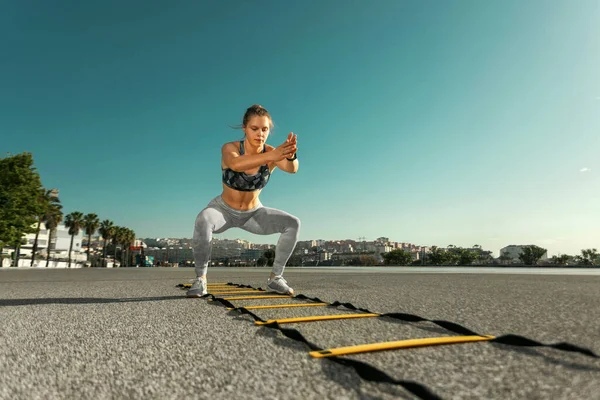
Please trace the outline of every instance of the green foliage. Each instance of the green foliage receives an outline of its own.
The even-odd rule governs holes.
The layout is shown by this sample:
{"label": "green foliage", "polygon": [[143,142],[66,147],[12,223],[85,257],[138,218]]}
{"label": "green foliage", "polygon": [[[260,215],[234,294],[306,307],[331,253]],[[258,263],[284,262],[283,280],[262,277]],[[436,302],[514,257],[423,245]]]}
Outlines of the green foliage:
{"label": "green foliage", "polygon": [[[9,155],[0,159],[0,248],[7,245],[15,248],[16,257],[18,257],[18,248],[25,243],[24,235],[28,233],[36,233],[33,247],[32,266],[35,260],[39,233],[42,223],[50,231],[49,238],[63,219],[62,207],[55,190],[47,190],[42,187],[40,177],[34,166],[32,153],[25,152],[17,155]],[[97,215],[89,214],[84,217],[81,212],[73,212],[65,217],[65,225],[68,229],[71,236],[71,244],[69,250],[69,265],[70,263],[74,236],[78,234],[81,229],[85,229],[89,243],[91,235],[100,227],[105,241],[113,239],[115,232],[112,222],[105,220],[104,225],[100,224]],[[117,243],[128,245],[135,240],[135,233],[129,229],[124,229]],[[50,259],[48,255],[46,267]]]}
{"label": "green foliage", "polygon": [[69,235],[71,235],[71,238],[68,256],[68,266],[70,269],[71,263],[71,258],[74,236],[79,234],[79,232],[83,224],[83,217],[84,219],[82,212],[74,211],[66,216],[65,221],[65,227],[67,227]]}
{"label": "green foliage", "polygon": [[359,257],[360,263],[360,265],[365,266],[369,266],[378,265],[379,263],[377,258],[371,255],[362,255]]}
{"label": "green foliage", "polygon": [[551,258],[551,262],[556,265],[566,265],[570,258],[570,256],[565,254],[561,254],[563,255],[556,256],[556,255]]}
{"label": "green foliage", "polygon": [[600,255],[595,247],[591,249],[582,249],[581,252],[583,254],[576,256],[576,258],[577,262],[582,265],[596,265],[600,264]]}
{"label": "green foliage", "polygon": [[[288,266],[298,266],[302,265],[302,257],[299,255],[292,255],[286,264]],[[261,264],[256,263],[259,265]]]}
{"label": "green foliage", "polygon": [[443,264],[450,265],[455,265],[459,262],[462,248],[454,246],[455,245],[448,245],[448,246],[443,253],[443,260],[444,258]]}
{"label": "green foliage", "polygon": [[263,253],[263,257],[260,258],[265,258],[267,261],[267,265],[269,266],[273,266],[275,255],[275,250],[273,249],[268,249]]}
{"label": "green foliage", "polygon": [[37,217],[43,213],[43,208],[38,200],[42,187],[40,178],[34,166],[33,158],[31,153],[24,153],[16,155],[11,155],[0,159],[0,248],[6,244],[17,247],[21,244],[23,235],[27,233],[32,233],[37,230],[34,225],[37,221]]}
{"label": "green foliage", "polygon": [[545,254],[547,250],[538,246],[534,245],[528,246],[523,246],[522,251],[519,255],[519,259],[526,265],[536,265],[540,258]]}
{"label": "green foliage", "polygon": [[357,266],[362,265],[359,257],[355,257],[345,261],[344,264],[350,266]]}
{"label": "green foliage", "polygon": [[46,214],[43,218],[43,222],[49,232],[48,241],[48,252],[46,262],[46,267],[50,266],[49,265],[50,257],[50,248],[51,236],[56,233],[56,230],[58,226],[63,219],[62,206],[58,202],[58,197],[55,203],[51,204],[51,205]]}
{"label": "green foliage", "polygon": [[474,245],[473,248],[466,248],[450,245],[445,249],[441,249],[436,246],[432,247],[431,252],[426,255],[426,260],[428,265],[471,265],[475,262],[479,264],[487,264],[492,260],[491,251],[485,251],[478,245]]}
{"label": "green foliage", "polygon": [[442,265],[446,263],[448,259],[448,257],[447,253],[436,246],[433,246],[430,253],[428,254],[427,255],[427,260],[429,264],[436,265]]}
{"label": "green foliage", "polygon": [[410,252],[403,249],[396,249],[389,252],[383,254],[384,262],[387,265],[410,265],[412,262],[412,255]]}
{"label": "green foliage", "polygon": [[[42,222],[46,227],[46,229],[52,230],[56,228],[62,219],[62,206],[58,197],[58,191],[54,189],[49,190],[41,189],[39,193],[38,201],[40,205],[42,213],[37,217],[37,221],[36,234],[32,251],[31,267],[34,265],[38,246],[39,234]],[[50,242],[49,240],[47,249],[48,253],[47,259],[49,260],[50,246]],[[46,264],[48,265],[48,260]]]}
{"label": "green foliage", "polygon": [[112,238],[114,231],[114,225],[112,221],[105,219],[100,224],[99,231],[103,239],[103,267],[107,266],[106,265],[106,248],[107,244]]}
{"label": "green foliage", "polygon": [[5,234],[5,239],[0,244],[1,246],[5,243],[15,248],[27,243],[26,240],[23,236],[23,232],[21,232],[17,227],[9,226]]}
{"label": "green foliage", "polygon": [[84,228],[86,235],[88,235],[88,239],[91,235],[95,234],[98,229],[100,225],[100,221],[97,215],[93,213],[88,213],[83,219],[82,227]]}
{"label": "green foliage", "polygon": [[[117,246],[121,246],[121,266],[126,266],[128,258],[128,254],[130,245],[135,241],[135,235],[134,231],[128,228],[118,226],[114,226],[110,227],[105,224],[103,228],[108,228],[108,233],[106,233],[110,235],[112,242],[114,246],[114,256],[116,261],[117,250]],[[102,221],[105,222],[111,222],[109,221]]]}
{"label": "green foliage", "polygon": [[266,265],[268,261],[265,257],[259,257],[256,262],[257,266],[261,267]]}
{"label": "green foliage", "polygon": [[480,250],[482,251],[477,251],[478,254],[476,259],[476,263],[481,264],[489,264],[493,259],[492,252],[490,251],[486,251]]}
{"label": "green foliage", "polygon": [[461,248],[459,252],[459,256],[458,263],[460,265],[471,265],[477,259],[478,255],[479,254],[474,251],[470,250]]}
{"label": "green foliage", "polygon": [[444,254],[446,264],[455,265],[463,265],[465,266],[472,265],[474,261],[481,259],[482,260],[487,260],[490,252],[484,252],[481,248],[481,246],[476,245],[471,249],[459,247],[453,245],[449,245],[447,249],[445,256]]}
{"label": "green foliage", "polygon": [[82,212],[74,211],[66,216],[65,221],[65,227],[67,227],[69,235],[78,235],[83,225],[83,217],[84,219]]}
{"label": "green foliage", "polygon": [[87,260],[89,261],[90,256],[91,242],[91,236],[96,232],[100,225],[100,221],[97,215],[93,213],[88,213],[83,220],[83,227],[87,236]]}

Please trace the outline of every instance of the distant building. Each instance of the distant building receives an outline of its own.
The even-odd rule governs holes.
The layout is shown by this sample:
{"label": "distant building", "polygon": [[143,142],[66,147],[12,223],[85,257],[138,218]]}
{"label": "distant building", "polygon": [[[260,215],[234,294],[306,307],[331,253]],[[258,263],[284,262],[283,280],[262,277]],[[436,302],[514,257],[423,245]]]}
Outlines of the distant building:
{"label": "distant building", "polygon": [[379,244],[375,246],[375,255],[378,260],[382,260],[383,258],[383,254],[390,252],[391,251],[395,249],[391,246],[384,244],[383,245]]}
{"label": "distant building", "polygon": [[240,255],[242,259],[249,260],[256,260],[260,258],[263,255],[264,251],[260,249],[247,249],[243,251],[242,250],[241,255]]}
{"label": "distant building", "polygon": [[[519,256],[522,252],[524,247],[529,246],[527,245],[510,245],[500,249],[500,256],[505,255],[509,256],[512,260],[519,260]],[[548,259],[547,254],[547,250],[540,259],[541,261],[546,260]]]}
{"label": "distant building", "polygon": [[[42,225],[38,236],[37,251],[47,255],[48,246],[53,253],[53,256],[57,257],[61,254],[69,251],[71,240],[71,236],[68,232],[68,228],[63,224],[59,224],[54,235],[53,233],[50,238],[50,232]],[[36,234],[31,233],[24,236],[27,241],[28,242],[20,247],[20,256],[31,257]],[[74,253],[78,253],[82,252],[82,243],[84,234],[84,230],[80,230],[79,234],[73,236],[73,246],[72,250]]]}

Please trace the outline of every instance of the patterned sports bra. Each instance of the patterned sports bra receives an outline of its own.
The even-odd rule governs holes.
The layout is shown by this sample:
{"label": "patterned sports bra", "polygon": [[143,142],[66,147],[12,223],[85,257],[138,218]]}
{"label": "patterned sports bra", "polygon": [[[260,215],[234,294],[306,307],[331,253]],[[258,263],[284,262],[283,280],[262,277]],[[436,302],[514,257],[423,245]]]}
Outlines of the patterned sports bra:
{"label": "patterned sports bra", "polygon": [[[259,190],[265,187],[270,177],[269,165],[261,165],[257,173],[252,175],[247,174],[243,172],[234,171],[229,168],[222,168],[222,181],[226,186],[239,191],[254,191]],[[244,142],[243,140],[239,142],[240,144],[240,155],[244,155]],[[266,152],[266,146],[264,146],[263,153]]]}

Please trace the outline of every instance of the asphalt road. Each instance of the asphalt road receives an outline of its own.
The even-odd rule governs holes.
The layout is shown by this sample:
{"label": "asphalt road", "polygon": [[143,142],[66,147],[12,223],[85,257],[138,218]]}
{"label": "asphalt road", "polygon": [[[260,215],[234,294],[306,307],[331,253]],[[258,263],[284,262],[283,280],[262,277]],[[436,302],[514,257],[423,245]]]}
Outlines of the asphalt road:
{"label": "asphalt road", "polygon": [[[327,360],[310,358],[306,345],[293,341],[275,330],[254,325],[253,320],[205,299],[185,299],[185,292],[175,286],[195,276],[192,269],[84,269],[78,270],[0,269],[0,399],[211,399],[367,399],[416,398],[397,385],[365,381],[351,368]],[[458,323],[481,334],[498,336],[513,333],[546,343],[568,342],[600,353],[600,276],[413,272],[389,270],[289,268],[284,275],[297,292],[329,302],[337,300],[378,312],[401,312]],[[443,399],[600,399],[600,360],[549,348],[524,348],[484,342],[361,354],[344,357],[365,362],[397,379],[418,382]],[[300,331],[310,341],[323,348],[453,334],[429,322],[404,323],[385,318],[368,318],[285,325]],[[210,268],[209,282],[231,282],[265,288],[268,269],[231,268]],[[342,309],[311,307],[255,311],[263,319],[348,313]],[[236,305],[280,304],[290,300],[237,301]]]}

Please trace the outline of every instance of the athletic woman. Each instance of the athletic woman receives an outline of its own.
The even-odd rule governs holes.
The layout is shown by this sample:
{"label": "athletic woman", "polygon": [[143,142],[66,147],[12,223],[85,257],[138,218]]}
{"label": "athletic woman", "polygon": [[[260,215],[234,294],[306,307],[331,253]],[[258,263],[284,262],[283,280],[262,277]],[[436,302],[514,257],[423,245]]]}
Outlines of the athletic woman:
{"label": "athletic woman", "polygon": [[291,132],[285,141],[276,148],[265,143],[274,124],[267,110],[259,105],[253,105],[247,109],[243,117],[242,126],[245,136],[243,140],[223,144],[221,162],[223,190],[221,194],[213,199],[197,216],[194,229],[193,244],[196,278],[187,293],[187,297],[199,297],[208,293],[206,276],[211,253],[212,235],[236,227],[258,235],[280,234],[276,247],[273,267],[267,285],[269,290],[282,294],[294,294],[293,290],[282,276],[285,266],[297,243],[300,225],[298,218],[280,210],[263,206],[259,199],[259,195],[268,182],[271,174],[275,167],[289,173],[297,173],[299,164],[296,156],[297,146],[297,136]]}

